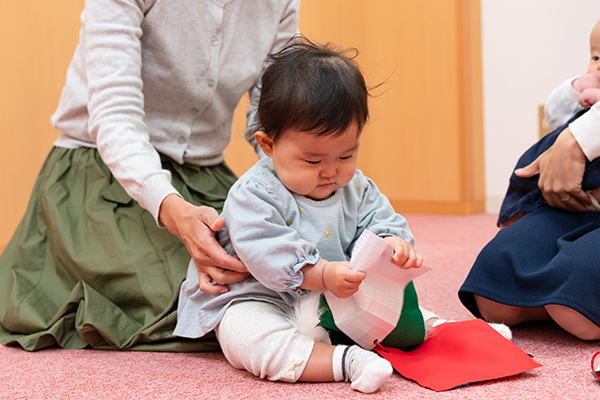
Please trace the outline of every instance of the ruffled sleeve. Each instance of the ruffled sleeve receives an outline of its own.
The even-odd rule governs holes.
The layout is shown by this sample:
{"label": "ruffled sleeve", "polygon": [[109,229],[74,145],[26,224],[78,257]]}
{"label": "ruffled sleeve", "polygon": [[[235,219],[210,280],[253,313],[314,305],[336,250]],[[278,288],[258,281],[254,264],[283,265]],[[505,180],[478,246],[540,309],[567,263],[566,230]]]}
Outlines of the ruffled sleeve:
{"label": "ruffled sleeve", "polygon": [[245,264],[252,275],[267,288],[279,292],[287,292],[301,295],[306,292],[299,288],[304,279],[301,269],[306,265],[314,264],[321,258],[315,245],[300,238],[297,232],[287,225],[287,215],[291,209],[296,208],[293,196],[284,190],[278,191],[267,183],[253,178],[235,184],[229,194],[222,215],[226,221],[226,229],[236,253]]}

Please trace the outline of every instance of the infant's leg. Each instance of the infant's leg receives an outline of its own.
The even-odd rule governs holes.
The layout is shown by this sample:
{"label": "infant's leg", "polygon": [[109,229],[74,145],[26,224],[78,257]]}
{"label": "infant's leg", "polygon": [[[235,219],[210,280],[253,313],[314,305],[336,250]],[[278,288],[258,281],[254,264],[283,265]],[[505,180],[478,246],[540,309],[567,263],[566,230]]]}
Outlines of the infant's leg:
{"label": "infant's leg", "polygon": [[[352,389],[365,393],[371,393],[376,391],[385,384],[394,370],[389,362],[373,352],[365,350],[357,346],[334,346],[320,342],[316,342],[311,356],[300,380],[304,382],[345,381],[350,381]],[[323,380],[324,376],[328,376],[327,380]]]}
{"label": "infant's leg", "polygon": [[215,330],[224,354],[233,367],[240,369],[244,369],[262,378],[291,382],[299,381],[314,382],[351,381],[352,389],[367,393],[375,392],[386,382],[393,371],[390,363],[376,354],[356,346],[334,346],[321,342],[315,342],[314,338],[302,335],[281,308],[269,303],[254,301],[243,301],[229,307],[220,323]]}
{"label": "infant's leg", "polygon": [[227,309],[220,323],[215,330],[224,354],[233,367],[240,369],[245,369],[253,374],[262,378],[291,382],[297,381],[302,374],[313,349],[314,339],[301,335],[280,307],[270,303],[255,301],[242,301],[234,304]]}

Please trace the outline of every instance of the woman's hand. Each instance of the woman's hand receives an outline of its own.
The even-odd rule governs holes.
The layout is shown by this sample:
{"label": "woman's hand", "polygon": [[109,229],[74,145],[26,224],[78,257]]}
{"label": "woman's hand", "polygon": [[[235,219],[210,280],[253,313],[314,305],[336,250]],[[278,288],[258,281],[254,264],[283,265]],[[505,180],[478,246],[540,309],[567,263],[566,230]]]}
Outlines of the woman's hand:
{"label": "woman's hand", "polygon": [[[225,222],[218,214],[216,210],[210,207],[193,205],[175,194],[170,194],[163,200],[159,212],[159,218],[169,232],[176,236],[183,242],[195,262],[199,275],[199,287],[201,291],[214,295],[227,292],[226,284],[238,282],[246,278],[249,274],[245,266],[239,259],[228,254],[215,239],[215,233],[223,228]],[[217,284],[213,284],[213,279]]]}
{"label": "woman's hand", "polygon": [[423,263],[423,259],[414,249],[408,242],[400,238],[392,236],[388,236],[383,239],[387,241],[392,245],[394,252],[392,263],[400,267],[405,269],[414,268],[419,268]]}
{"label": "woman's hand", "polygon": [[544,197],[549,205],[575,212],[580,211],[586,211],[588,206],[591,202],[588,195],[582,190],[581,184],[585,168],[586,159],[585,155],[569,129],[569,127],[559,134],[554,144],[534,161],[526,167],[515,170],[515,174],[522,178],[528,178],[540,174],[538,185]]}

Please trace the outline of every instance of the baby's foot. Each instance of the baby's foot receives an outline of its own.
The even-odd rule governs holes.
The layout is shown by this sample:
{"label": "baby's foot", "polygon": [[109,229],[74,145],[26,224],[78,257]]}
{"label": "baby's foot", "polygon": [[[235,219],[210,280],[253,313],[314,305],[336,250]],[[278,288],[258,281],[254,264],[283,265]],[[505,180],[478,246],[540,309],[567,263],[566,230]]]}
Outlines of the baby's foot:
{"label": "baby's foot", "polygon": [[[505,338],[509,340],[512,340],[512,332],[510,328],[506,325],[502,323],[488,323],[490,326]],[[441,324],[446,323],[452,322],[456,322],[457,321],[437,319],[431,326],[432,328]],[[429,331],[425,332],[429,333]]]}
{"label": "baby's foot", "polygon": [[[420,307],[420,309],[423,315],[424,319],[426,334],[428,334],[437,326],[446,323],[457,322],[453,320],[445,320],[440,318],[432,312]],[[502,323],[488,323],[490,326],[508,340],[512,340],[512,333],[509,327]]]}
{"label": "baby's foot", "polygon": [[506,325],[502,323],[488,323],[490,326],[504,337],[509,340],[512,340],[512,332],[510,328]]}
{"label": "baby's foot", "polygon": [[373,352],[362,349],[358,346],[336,346],[333,358],[334,379],[337,381],[351,381],[351,389],[365,393],[373,393],[386,383],[393,371],[391,364],[386,360]]}

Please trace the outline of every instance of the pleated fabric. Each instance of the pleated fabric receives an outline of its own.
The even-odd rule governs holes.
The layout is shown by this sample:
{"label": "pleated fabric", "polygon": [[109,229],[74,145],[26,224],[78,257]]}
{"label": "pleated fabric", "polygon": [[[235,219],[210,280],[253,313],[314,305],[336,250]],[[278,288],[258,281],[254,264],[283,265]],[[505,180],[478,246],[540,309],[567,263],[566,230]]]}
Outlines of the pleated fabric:
{"label": "pleated fabric", "polygon": [[[27,350],[37,350],[51,346],[79,349],[83,348],[170,351],[199,351],[218,350],[218,344],[213,333],[199,340],[176,339],[172,334],[176,321],[176,308],[180,285],[185,278],[190,256],[181,241],[166,230],[159,228],[151,214],[130,198],[102,161],[96,148],[67,149],[55,147],[51,151],[38,177],[26,213],[12,239],[0,257],[0,339],[4,345],[18,345]],[[220,211],[230,187],[237,178],[225,164],[209,167],[200,167],[187,164],[181,165],[161,155],[163,167],[171,172],[173,185],[185,199],[194,204],[211,206]]]}

